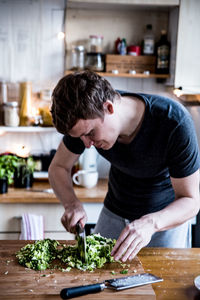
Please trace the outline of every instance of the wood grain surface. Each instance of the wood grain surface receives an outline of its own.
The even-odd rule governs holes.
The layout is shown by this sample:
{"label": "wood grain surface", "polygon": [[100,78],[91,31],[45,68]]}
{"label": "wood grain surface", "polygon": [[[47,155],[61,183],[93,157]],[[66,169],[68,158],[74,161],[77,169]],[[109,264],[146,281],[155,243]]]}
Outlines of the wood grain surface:
{"label": "wood grain surface", "polygon": [[[69,272],[62,272],[58,270],[54,270],[36,271],[25,268],[19,265],[17,260],[15,254],[21,247],[28,243],[28,241],[0,241],[0,299],[3,300],[21,300],[36,299],[40,300],[47,299],[61,299],[59,295],[62,288],[96,283],[98,282],[102,282],[107,279],[132,275],[145,272],[140,261],[137,257],[131,262],[128,274],[123,276],[120,272],[123,268],[117,263],[107,264],[103,269],[98,269],[93,272],[86,271],[86,272],[74,269]],[[83,296],[73,299],[83,299],[81,300],[90,299],[112,299],[123,300],[128,299],[139,300],[155,300],[155,294],[151,285],[147,285],[122,291],[114,291],[110,289],[106,289],[99,293]],[[113,269],[117,274],[112,276],[111,272]]]}
{"label": "wood grain surface", "polygon": [[153,288],[156,294],[156,300],[200,300],[200,291],[196,288],[194,284],[194,280],[196,276],[200,275],[200,248],[177,249],[175,248],[143,248],[140,252],[138,256],[141,261],[144,268],[145,272],[149,272],[161,277],[165,281],[153,284]]}

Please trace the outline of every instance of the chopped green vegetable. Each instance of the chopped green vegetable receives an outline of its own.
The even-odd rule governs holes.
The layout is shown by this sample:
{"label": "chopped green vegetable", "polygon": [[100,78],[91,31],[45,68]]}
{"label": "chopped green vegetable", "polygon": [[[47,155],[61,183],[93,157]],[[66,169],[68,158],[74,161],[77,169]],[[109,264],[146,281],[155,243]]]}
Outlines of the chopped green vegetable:
{"label": "chopped green vegetable", "polygon": [[117,274],[114,270],[112,271],[111,272],[112,275],[116,275]]}
{"label": "chopped green vegetable", "polygon": [[119,272],[122,274],[127,274],[128,273],[128,269],[125,269]]}
{"label": "chopped green vegetable", "polygon": [[79,255],[79,249],[77,245],[73,246],[63,246],[63,248],[59,251],[58,256],[58,257],[62,262],[67,263],[70,267],[79,269],[84,271],[86,270],[93,271],[94,269],[103,267],[104,264],[108,262],[114,262],[114,258],[110,254],[114,245],[116,241],[111,239],[102,237],[100,234],[94,234],[86,237],[86,242],[87,248],[86,246],[87,258],[87,263],[82,262]]}
{"label": "chopped green vegetable", "polygon": [[[112,248],[115,244],[116,240],[111,239],[102,237],[100,234],[93,234],[86,237],[86,242],[87,246],[86,250],[87,254],[87,263],[84,263],[80,258],[80,252],[78,246],[78,244],[74,245],[60,245],[58,241],[48,239],[37,241],[33,244],[28,244],[19,251],[18,251],[16,255],[18,259],[20,264],[26,267],[36,270],[44,270],[51,267],[50,265],[54,259],[59,259],[62,264],[67,264],[66,268],[56,265],[54,265],[54,268],[58,268],[65,272],[71,271],[71,268],[76,268],[84,271],[87,270],[92,271],[97,268],[101,268],[106,263],[114,262],[114,259],[111,255]],[[60,246],[58,249],[58,245]]]}
{"label": "chopped green vegetable", "polygon": [[17,252],[16,256],[18,259],[20,264],[26,267],[36,270],[44,270],[50,267],[50,263],[56,258],[57,252],[57,247],[60,243],[54,240],[46,239],[44,240],[37,241],[33,244],[28,244],[22,248],[21,249],[21,250]]}

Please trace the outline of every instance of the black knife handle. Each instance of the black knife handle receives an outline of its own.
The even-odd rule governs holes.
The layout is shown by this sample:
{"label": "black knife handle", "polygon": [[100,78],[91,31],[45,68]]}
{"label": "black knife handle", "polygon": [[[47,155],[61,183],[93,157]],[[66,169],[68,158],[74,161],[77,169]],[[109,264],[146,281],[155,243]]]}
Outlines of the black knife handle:
{"label": "black knife handle", "polygon": [[80,296],[88,294],[95,293],[102,291],[105,287],[105,284],[101,283],[97,283],[99,284],[94,284],[82,286],[73,287],[71,288],[65,288],[61,290],[60,295],[62,299],[69,299]]}

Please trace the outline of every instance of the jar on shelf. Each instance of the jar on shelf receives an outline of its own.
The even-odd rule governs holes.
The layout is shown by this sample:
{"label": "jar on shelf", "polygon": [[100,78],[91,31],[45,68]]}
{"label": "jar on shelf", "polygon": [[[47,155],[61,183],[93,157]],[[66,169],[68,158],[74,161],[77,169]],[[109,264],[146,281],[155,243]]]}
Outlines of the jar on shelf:
{"label": "jar on shelf", "polygon": [[102,53],[103,51],[103,36],[99,35],[91,35],[89,36],[90,40],[89,43],[90,41],[89,48],[89,52],[96,53]]}
{"label": "jar on shelf", "polygon": [[19,126],[19,109],[18,102],[12,101],[14,102],[8,102],[4,103],[4,125],[6,126],[15,127]]}
{"label": "jar on shelf", "polygon": [[84,70],[85,64],[85,49],[83,45],[73,46],[71,53],[71,70],[78,71]]}
{"label": "jar on shelf", "polygon": [[87,53],[86,60],[86,64],[85,68],[92,71],[104,71],[104,55],[100,53]]}

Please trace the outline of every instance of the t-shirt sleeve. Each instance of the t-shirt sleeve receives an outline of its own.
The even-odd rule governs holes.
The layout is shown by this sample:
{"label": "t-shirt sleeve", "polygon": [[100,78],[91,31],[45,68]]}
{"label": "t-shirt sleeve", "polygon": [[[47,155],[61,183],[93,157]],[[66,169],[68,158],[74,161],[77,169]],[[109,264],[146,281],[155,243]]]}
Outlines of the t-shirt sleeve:
{"label": "t-shirt sleeve", "polygon": [[200,166],[200,159],[198,143],[196,133],[192,119],[189,115],[183,119],[173,131],[170,136],[168,147],[168,165],[170,176],[176,178],[180,178],[188,176],[192,174],[198,170]]}
{"label": "t-shirt sleeve", "polygon": [[73,153],[77,154],[81,154],[85,149],[85,148],[84,144],[80,138],[75,138],[68,135],[64,135],[63,140],[64,145]]}

